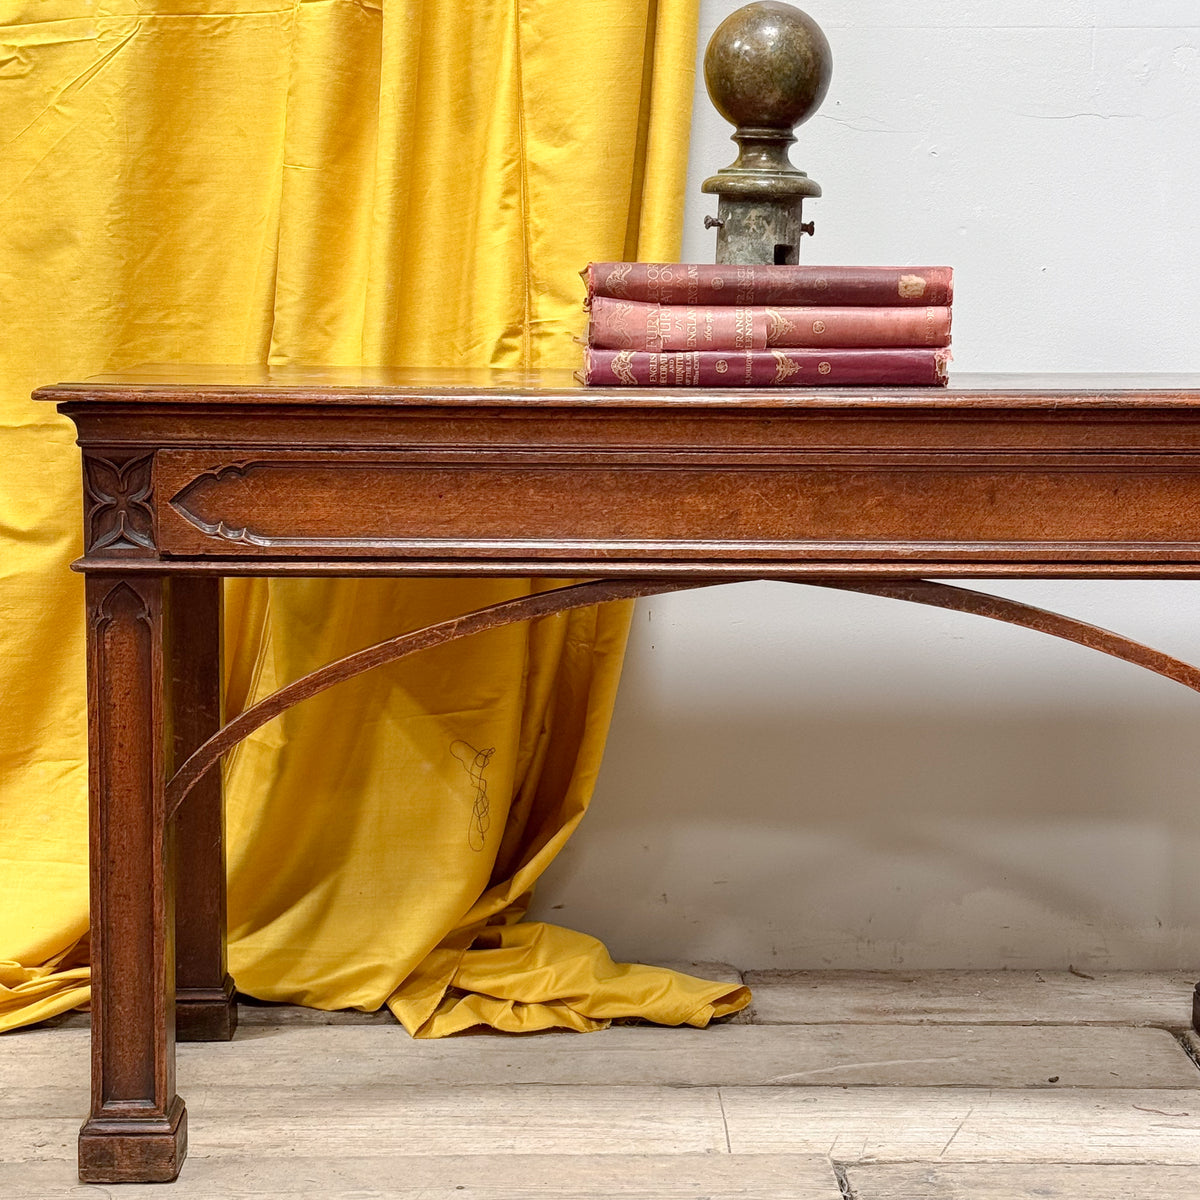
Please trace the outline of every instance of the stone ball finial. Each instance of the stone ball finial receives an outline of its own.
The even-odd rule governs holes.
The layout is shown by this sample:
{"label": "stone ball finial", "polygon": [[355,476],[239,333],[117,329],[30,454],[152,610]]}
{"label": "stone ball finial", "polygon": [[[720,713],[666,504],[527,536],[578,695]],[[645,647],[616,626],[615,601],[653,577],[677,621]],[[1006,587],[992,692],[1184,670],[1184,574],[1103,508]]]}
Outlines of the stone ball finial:
{"label": "stone ball finial", "polygon": [[822,195],[820,186],[792,164],[787,149],[796,140],[792,130],[815,112],[826,95],[832,75],[832,53],[822,30],[808,14],[779,0],[758,0],[735,11],[720,24],[709,41],[705,56],[705,78],[710,98],[719,114],[735,126],[732,138],[739,150],[736,161],[702,183],[702,192],[720,196],[717,218],[705,217],[706,228],[717,227],[717,263],[789,265],[799,262],[801,236],[813,234],[813,224],[802,220],[803,199]]}
{"label": "stone ball finial", "polygon": [[759,0],[735,11],[718,26],[707,47],[704,64],[706,86],[713,105],[726,120],[740,128],[792,128],[804,122],[817,110],[826,95],[832,75],[832,52],[824,33],[808,14],[779,0]]}

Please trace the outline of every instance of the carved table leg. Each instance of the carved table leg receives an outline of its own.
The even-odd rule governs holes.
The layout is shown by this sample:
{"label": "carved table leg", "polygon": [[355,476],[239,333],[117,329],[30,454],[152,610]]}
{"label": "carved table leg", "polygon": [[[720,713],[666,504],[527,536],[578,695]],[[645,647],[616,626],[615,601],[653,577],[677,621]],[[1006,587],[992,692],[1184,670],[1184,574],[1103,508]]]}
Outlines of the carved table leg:
{"label": "carved table leg", "polygon": [[87,578],[92,962],[92,1110],[79,1135],[79,1175],[86,1182],[165,1181],[175,1178],[186,1155],[186,1112],[175,1086],[174,999],[174,883],[173,838],[165,817],[164,794],[163,578],[111,575]]}
{"label": "carved table leg", "polygon": [[[176,919],[176,1033],[179,1041],[215,1041],[232,1039],[238,1021],[233,982],[226,969],[226,894],[222,773],[218,765],[197,783],[175,816],[178,872]],[[221,725],[222,584],[219,578],[177,576],[171,580],[168,670],[172,699],[174,761],[178,766]]]}

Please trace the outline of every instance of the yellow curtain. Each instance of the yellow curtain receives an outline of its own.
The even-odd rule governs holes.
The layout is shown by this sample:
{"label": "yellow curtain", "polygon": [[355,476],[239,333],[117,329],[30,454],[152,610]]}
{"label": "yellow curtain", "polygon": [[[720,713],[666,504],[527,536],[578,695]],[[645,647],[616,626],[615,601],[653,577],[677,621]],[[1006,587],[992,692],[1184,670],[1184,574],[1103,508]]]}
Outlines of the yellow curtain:
{"label": "yellow curtain", "polygon": [[[386,0],[0,0],[0,143],[4,144],[0,376],[4,448],[0,482],[0,691],[5,701],[0,763],[0,1030],[44,1018],[87,1000],[86,790],[81,586],[65,567],[79,551],[79,477],[70,423],[26,398],[34,385],[150,362],[571,366],[581,322],[578,271],[588,260],[677,256],[696,26],[696,0]],[[540,923],[520,923],[534,882],[585,812],[611,710],[628,617],[619,605],[497,631],[373,673],[305,703],[238,748],[228,761],[231,969],[242,991],[324,1007],[389,1005],[413,1034],[433,1037],[482,1023],[505,1029],[592,1028],[626,1015],[696,1025],[746,1004],[746,990],[612,961],[594,938]],[[239,581],[227,586],[227,705],[232,712],[322,662],[394,633],[537,587],[528,581],[317,581]]]}

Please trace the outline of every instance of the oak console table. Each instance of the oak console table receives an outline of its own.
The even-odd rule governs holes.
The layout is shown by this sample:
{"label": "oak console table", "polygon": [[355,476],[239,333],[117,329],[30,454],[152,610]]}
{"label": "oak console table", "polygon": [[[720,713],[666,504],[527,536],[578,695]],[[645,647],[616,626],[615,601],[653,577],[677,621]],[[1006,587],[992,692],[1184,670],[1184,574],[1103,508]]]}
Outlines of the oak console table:
{"label": "oak console table", "polygon": [[[76,423],[82,449],[87,610],[93,992],[91,1109],[79,1140],[80,1178],[92,1182],[172,1180],[186,1157],[186,1112],[175,1086],[174,1039],[229,1039],[238,1012],[226,967],[220,754],[300,699],[371,667],[478,630],[596,602],[754,578],[808,582],[974,612],[1084,643],[1200,689],[1200,669],[1075,620],[923,577],[1200,578],[1200,377],[960,377],[949,390],[585,390],[561,375],[157,367],[38,390]],[[390,640],[317,670],[222,725],[219,693],[221,578],[236,575],[440,575],[569,576],[580,580]]]}

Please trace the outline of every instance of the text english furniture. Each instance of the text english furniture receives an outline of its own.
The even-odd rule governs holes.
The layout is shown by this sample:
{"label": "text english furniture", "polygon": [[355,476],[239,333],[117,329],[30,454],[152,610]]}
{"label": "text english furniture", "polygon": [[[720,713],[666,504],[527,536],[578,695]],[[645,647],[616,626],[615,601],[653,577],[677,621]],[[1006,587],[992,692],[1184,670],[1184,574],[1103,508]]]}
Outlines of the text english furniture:
{"label": "text english furniture", "polygon": [[[186,1157],[186,1111],[175,1087],[175,1039],[229,1039],[237,1022],[232,982],[226,970],[220,754],[289,705],[356,674],[458,636],[587,604],[741,580],[776,579],[860,591],[981,614],[1086,644],[1200,689],[1200,670],[1103,629],[929,578],[1200,578],[1200,377],[961,377],[947,390],[824,390],[580,389],[567,375],[163,366],[39,390],[77,424],[83,463],[87,616],[93,985],[91,1110],[79,1140],[80,1178],[97,1182],[172,1180]],[[312,672],[223,725],[220,701],[221,579],[231,576],[532,576],[579,579],[386,641]]]}

